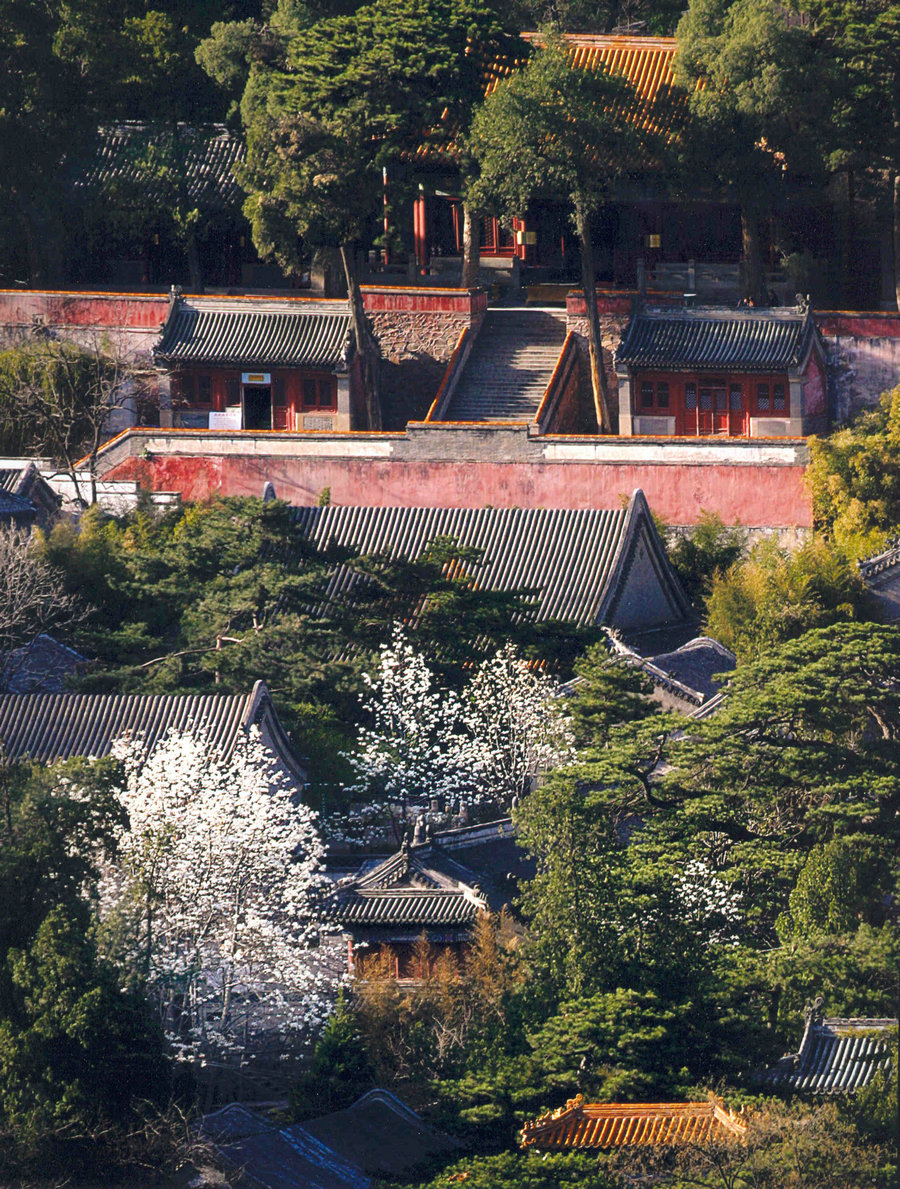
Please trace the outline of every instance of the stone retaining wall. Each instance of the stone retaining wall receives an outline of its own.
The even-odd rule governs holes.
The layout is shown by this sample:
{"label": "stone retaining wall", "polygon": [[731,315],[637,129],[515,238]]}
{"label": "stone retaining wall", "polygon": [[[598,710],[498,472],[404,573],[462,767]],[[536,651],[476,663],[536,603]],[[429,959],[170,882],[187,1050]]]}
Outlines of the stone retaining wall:
{"label": "stone retaining wall", "polygon": [[423,420],[440,387],[446,369],[462,330],[480,326],[486,307],[486,295],[480,290],[464,290],[363,287],[363,296],[366,312],[382,353],[382,383],[383,403],[387,413],[385,429],[402,429],[409,420]]}
{"label": "stone retaining wall", "polygon": [[410,425],[406,433],[358,434],[217,433],[210,431],[132,430],[104,449],[100,462],[103,478],[136,480],[151,491],[178,491],[186,501],[217,495],[259,495],[270,481],[279,497],[299,505],[315,504],[327,488],[334,504],[395,506],[615,508],[638,487],[643,489],[653,511],[675,526],[694,525],[704,510],[718,513],[728,524],[736,520],[751,528],[805,530],[811,526],[811,506],[803,483],[808,453],[800,440],[627,439],[534,435],[525,427],[464,427],[445,424]]}

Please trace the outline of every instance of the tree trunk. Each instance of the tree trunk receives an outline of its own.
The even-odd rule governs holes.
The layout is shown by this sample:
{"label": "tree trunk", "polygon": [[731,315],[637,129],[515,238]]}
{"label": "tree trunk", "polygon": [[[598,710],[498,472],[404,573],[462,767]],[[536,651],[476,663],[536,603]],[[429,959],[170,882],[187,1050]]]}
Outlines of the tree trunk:
{"label": "tree trunk", "polygon": [[369,331],[362,299],[354,251],[350,246],[342,243],[340,250],[347,286],[351,320],[355,344],[360,363],[369,430],[380,431],[382,424],[379,384],[379,360],[377,347]]}
{"label": "tree trunk", "polygon": [[581,201],[577,201],[575,213],[576,229],[580,244],[582,273],[582,284],[587,314],[591,383],[596,417],[600,433],[612,433],[608,391],[603,363],[601,330],[597,305],[591,232],[591,217]]}
{"label": "tree trunk", "polygon": [[186,249],[191,289],[194,293],[202,294],[204,290],[202,270],[200,263],[199,251],[196,236],[193,230],[189,230],[186,239]]}
{"label": "tree trunk", "polygon": [[42,260],[39,252],[32,222],[28,212],[23,203],[17,201],[19,221],[23,231],[23,236],[26,248],[28,279],[31,286],[38,286],[43,280]]}
{"label": "tree trunk", "polygon": [[894,267],[895,298],[898,310],[900,310],[900,174],[896,174],[893,179],[893,245]]}
{"label": "tree trunk", "polygon": [[744,264],[742,282],[742,299],[756,306],[767,305],[767,296],[763,263],[759,213],[742,204],[741,211],[742,243]]}
{"label": "tree trunk", "polygon": [[463,288],[475,288],[478,284],[480,265],[480,247],[478,231],[478,219],[471,209],[468,203],[463,203],[463,247],[462,276],[461,280]]}

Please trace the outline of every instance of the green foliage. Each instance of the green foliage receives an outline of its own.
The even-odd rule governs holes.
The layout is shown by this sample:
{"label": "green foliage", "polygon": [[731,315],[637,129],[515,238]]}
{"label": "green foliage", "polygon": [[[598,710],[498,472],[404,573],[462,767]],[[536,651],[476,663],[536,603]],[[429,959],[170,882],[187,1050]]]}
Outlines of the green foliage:
{"label": "green foliage", "polygon": [[652,685],[640,669],[629,665],[611,653],[607,644],[599,643],[590,646],[574,667],[578,680],[569,707],[576,733],[577,744],[582,748],[600,748],[608,742],[612,728],[622,723],[640,720],[655,712],[656,707],[650,698]]}
{"label": "green foliage", "polygon": [[705,609],[714,578],[736,564],[743,556],[747,547],[747,532],[737,523],[727,527],[718,515],[704,510],[695,526],[687,534],[679,534],[668,546],[669,557],[693,606],[701,612]]}
{"label": "green foliage", "polygon": [[836,98],[830,120],[832,167],[850,169],[862,180],[864,189],[884,199],[889,180],[895,172],[900,155],[897,114],[900,107],[897,64],[900,48],[900,20],[896,4],[890,0],[815,0],[808,9],[818,36],[820,52],[829,54],[837,77]]}
{"label": "green foliage", "polygon": [[706,1046],[697,1034],[697,1021],[691,1021],[691,1004],[668,1006],[656,994],[618,988],[614,991],[576,999],[562,1004],[557,1014],[549,1018],[528,1038],[542,1071],[546,1100],[561,1101],[581,1092],[588,1101],[656,1101],[679,1095],[693,1082],[687,1067],[698,1063]]}
{"label": "green foliage", "polygon": [[634,162],[638,137],[626,115],[634,98],[631,88],[618,76],[601,71],[573,69],[569,53],[559,39],[550,37],[529,57],[527,64],[497,86],[474,117],[467,147],[477,160],[478,173],[469,186],[467,197],[476,209],[493,210],[508,219],[524,213],[533,197],[548,192],[567,196],[573,205],[589,213],[611,196],[613,181]]}
{"label": "green foliage", "polygon": [[[115,773],[113,765],[81,762],[51,773],[32,768],[4,765],[0,771],[0,1133],[0,1174],[38,1168],[44,1174],[103,1165],[110,1132],[133,1124],[138,1100],[161,1100],[169,1090],[160,1032],[153,1024],[140,987],[124,989],[116,971],[98,957],[92,934],[88,899],[98,847],[109,845],[118,810],[111,788]],[[91,795],[80,793],[90,778]]]}
{"label": "green foliage", "polygon": [[577,1185],[581,1189],[615,1189],[619,1181],[605,1170],[602,1157],[586,1153],[568,1153],[506,1152],[497,1155],[469,1157],[452,1165],[426,1184],[419,1185],[419,1189],[453,1189],[462,1182],[469,1189],[560,1189],[564,1186]]}
{"label": "green foliage", "polygon": [[887,856],[866,837],[835,838],[812,849],[790,895],[789,914],[777,924],[782,937],[801,936],[811,932],[846,933],[855,929],[860,920],[882,924],[885,903],[890,894],[891,872]]}
{"label": "green foliage", "polygon": [[[418,559],[355,558],[346,550],[317,550],[296,529],[288,504],[230,497],[157,518],[143,509],[119,522],[91,508],[77,526],[58,523],[43,543],[44,556],[64,574],[67,590],[93,610],[71,633],[71,642],[101,663],[84,680],[85,688],[156,692],[187,690],[247,691],[263,675],[298,748],[312,760],[314,801],[330,798],[351,776],[339,753],[348,750],[351,731],[360,714],[361,672],[388,639],[394,622],[409,620],[408,636],[415,647],[430,656],[439,681],[461,686],[475,665],[512,637],[528,652],[563,667],[594,633],[567,633],[554,624],[534,624],[529,599],[515,592],[491,592],[477,587],[477,551],[461,549],[450,540],[436,540]],[[328,585],[338,564],[345,564],[356,578],[344,598],[328,598]]]}
{"label": "green foliage", "polygon": [[653,121],[633,118],[638,99],[624,77],[602,70],[574,68],[571,53],[557,35],[548,33],[523,66],[499,82],[476,113],[464,149],[474,163],[464,184],[464,200],[475,211],[494,211],[506,220],[525,214],[532,200],[549,193],[566,197],[570,205],[573,225],[580,247],[582,280],[587,312],[591,380],[595,413],[600,432],[611,432],[612,424],[608,389],[603,365],[599,316],[596,309],[592,219],[600,205],[613,199],[615,180],[638,166],[639,151],[647,155]]}
{"label": "green foliage", "polygon": [[588,1086],[597,1097],[677,1095],[722,1076],[740,1080],[799,1040],[796,1030],[803,1002],[821,992],[834,1013],[890,1015],[899,940],[888,910],[897,881],[898,765],[900,631],[869,624],[839,624],[790,641],[735,672],[723,710],[685,734],[682,721],[660,715],[614,728],[580,764],[545,781],[516,811],[520,841],[537,861],[537,874],[522,888],[521,903],[529,934],[526,958],[534,989],[527,1034],[535,1046],[516,1093],[518,1103],[528,1102],[527,1086],[556,1085],[560,1096]]}
{"label": "green foliage", "polygon": [[672,1189],[864,1189],[890,1189],[897,1170],[896,1143],[874,1144],[856,1128],[842,1105],[833,1101],[813,1105],[799,1104],[789,1107],[771,1099],[756,1102],[747,1118],[747,1142],[732,1144],[684,1144],[672,1149],[633,1148],[621,1150],[611,1162],[623,1185],[636,1183],[664,1184]]}
{"label": "green foliage", "polygon": [[691,123],[678,142],[682,175],[693,191],[698,177],[705,178],[711,190],[736,195],[741,204],[744,242],[744,293],[758,304],[766,302],[759,220],[780,197],[786,167],[807,178],[821,176],[824,163],[823,123],[819,117],[834,81],[829,56],[820,54],[809,23],[786,19],[783,7],[769,0],[692,0],[678,25],[675,67],[678,84],[687,92]]}
{"label": "green foliage", "polygon": [[735,842],[757,849],[767,843],[796,854],[830,838],[861,833],[873,838],[894,839],[898,828],[897,739],[900,734],[900,693],[894,680],[900,658],[900,630],[871,624],[839,624],[806,634],[735,670],[724,709],[673,752],[674,765],[661,784],[690,810],[694,829],[724,829]]}
{"label": "green foliage", "polygon": [[521,9],[523,16],[521,27],[525,29],[536,29],[551,26],[567,33],[590,33],[597,34],[637,30],[641,34],[657,36],[673,36],[682,10],[681,5],[670,0],[640,0],[636,3],[626,5],[617,0],[522,0]]}
{"label": "green foliage", "polygon": [[522,891],[522,905],[551,986],[577,996],[597,987],[597,979],[606,980],[618,964],[619,942],[614,913],[609,911],[622,897],[625,881],[623,848],[617,845],[613,818],[594,811],[575,781],[564,775],[553,775],[524,801],[514,817],[523,847],[538,860],[538,872]]}
{"label": "green foliage", "polygon": [[776,1015],[774,1021],[780,1035],[790,1038],[794,1046],[799,1045],[802,1008],[819,994],[824,995],[830,1014],[849,1016],[889,1017],[896,1014],[896,974],[900,960],[900,939],[895,925],[889,923],[879,927],[861,923],[854,932],[836,934],[817,932],[795,937],[768,953],[758,965],[756,975],[772,993]]}
{"label": "green foliage", "polygon": [[884,547],[887,536],[900,530],[900,386],[883,394],[878,408],[862,414],[853,426],[839,430],[828,437],[810,439],[810,464],[807,474],[816,523],[848,558],[856,560],[877,552]]}
{"label": "green foliage", "polygon": [[342,992],[315,1048],[310,1066],[291,1093],[291,1112],[294,1121],[344,1109],[374,1085],[374,1071],[368,1051],[360,1034],[356,1017],[345,994]]}
{"label": "green foliage", "polygon": [[65,210],[58,188],[48,185],[48,178],[58,178],[66,154],[85,140],[92,123],[85,80],[70,52],[71,40],[65,33],[69,9],[60,3],[24,4],[14,0],[5,0],[0,6],[0,195],[0,228],[4,245],[0,263],[4,285],[25,280],[36,283],[57,271],[60,263]]}
{"label": "green foliage", "polygon": [[283,3],[272,23],[273,41],[254,55],[241,112],[247,136],[247,162],[241,178],[250,193],[245,208],[258,249],[290,271],[300,267],[298,235],[306,244],[340,246],[358,239],[382,203],[382,167],[417,149],[424,130],[438,125],[446,109],[452,116],[472,103],[480,90],[481,55],[465,53],[469,39],[488,50],[503,37],[502,20],[488,4],[429,0],[428,4],[378,0],[349,16],[321,19],[311,30],[294,31],[292,19],[281,20]]}
{"label": "green foliage", "polygon": [[46,456],[69,470],[84,455],[96,449],[110,411],[123,403],[125,385],[133,379],[132,372],[99,343],[89,349],[39,336],[0,351],[0,450],[7,454]]}
{"label": "green foliage", "polygon": [[781,547],[774,538],[766,538],[753,547],[745,558],[713,574],[707,605],[707,631],[736,653],[740,660],[751,660],[765,655],[775,646],[811,630],[850,619],[866,619],[868,606],[865,588],[855,567],[844,554],[821,537],[815,535],[793,550]]}
{"label": "green foliage", "polygon": [[893,1160],[897,1161],[897,1084],[899,1067],[898,1060],[898,1033],[896,1027],[877,1034],[878,1040],[884,1042],[889,1054],[889,1067],[878,1071],[870,1083],[849,1098],[843,1113],[863,1139],[889,1149],[893,1146]]}

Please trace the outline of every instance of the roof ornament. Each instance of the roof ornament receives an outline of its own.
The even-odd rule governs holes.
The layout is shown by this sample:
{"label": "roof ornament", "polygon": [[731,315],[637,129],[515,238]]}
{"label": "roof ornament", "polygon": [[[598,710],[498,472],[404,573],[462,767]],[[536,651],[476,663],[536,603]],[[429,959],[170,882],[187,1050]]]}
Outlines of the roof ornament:
{"label": "roof ornament", "polygon": [[426,823],[424,814],[420,813],[416,819],[412,841],[413,846],[419,846],[424,844],[426,840]]}
{"label": "roof ornament", "polygon": [[819,994],[815,998],[812,1003],[807,1002],[804,1008],[804,1019],[807,1025],[820,1025],[824,1017],[824,1006],[825,1000],[823,995]]}
{"label": "roof ornament", "polygon": [[809,314],[811,307],[811,302],[809,293],[805,295],[798,293],[795,296],[795,305],[799,313],[804,314]]}

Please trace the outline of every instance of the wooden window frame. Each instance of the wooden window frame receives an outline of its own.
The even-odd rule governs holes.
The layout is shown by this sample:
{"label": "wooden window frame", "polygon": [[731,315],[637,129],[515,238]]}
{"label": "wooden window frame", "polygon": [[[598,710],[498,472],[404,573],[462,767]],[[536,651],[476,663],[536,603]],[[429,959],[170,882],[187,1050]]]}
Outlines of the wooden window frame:
{"label": "wooden window frame", "polygon": [[[337,380],[331,373],[303,373],[299,379],[300,413],[337,413]],[[315,403],[308,403],[307,398],[307,384],[315,384]]]}

